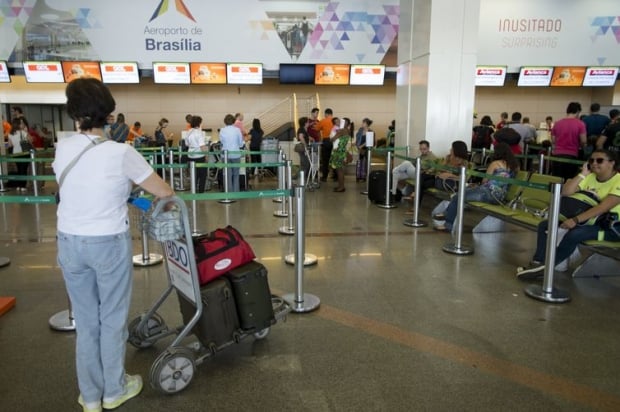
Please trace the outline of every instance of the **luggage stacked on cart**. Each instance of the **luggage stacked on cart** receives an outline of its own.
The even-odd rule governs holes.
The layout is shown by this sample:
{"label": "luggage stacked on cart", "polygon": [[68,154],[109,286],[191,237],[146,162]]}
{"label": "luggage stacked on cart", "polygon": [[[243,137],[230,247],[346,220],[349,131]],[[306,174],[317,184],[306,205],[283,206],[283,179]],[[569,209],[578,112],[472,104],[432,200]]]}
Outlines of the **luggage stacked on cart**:
{"label": "luggage stacked on cart", "polygon": [[[261,264],[253,260],[254,253],[239,233],[233,227],[229,227],[217,230],[208,235],[195,238],[194,245],[196,260],[201,286],[201,300],[203,304],[203,314],[193,330],[202,344],[213,352],[231,343],[238,342],[242,334],[257,333],[267,330],[276,322],[272,304],[272,297],[269,287],[266,268]],[[180,293],[178,294],[184,322],[188,323],[196,312],[196,307]]]}

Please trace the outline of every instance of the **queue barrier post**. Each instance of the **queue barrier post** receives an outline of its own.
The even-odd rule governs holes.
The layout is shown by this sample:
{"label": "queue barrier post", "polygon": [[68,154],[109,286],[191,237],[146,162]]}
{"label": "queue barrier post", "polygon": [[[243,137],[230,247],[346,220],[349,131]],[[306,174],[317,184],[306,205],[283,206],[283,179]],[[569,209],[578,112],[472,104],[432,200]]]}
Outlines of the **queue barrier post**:
{"label": "queue barrier post", "polygon": [[427,225],[427,224],[419,220],[419,212],[421,192],[421,157],[416,158],[415,189],[414,193],[413,206],[414,214],[412,219],[405,220],[403,224],[407,226],[414,227],[423,227]]}
{"label": "queue barrier post", "polygon": [[366,159],[367,165],[366,172],[366,176],[365,180],[366,180],[365,190],[361,192],[359,192],[363,195],[368,195],[369,191],[371,166],[372,162],[372,147],[368,147],[367,150],[367,155]]}
{"label": "queue barrier post", "polygon": [[[184,174],[184,167],[179,168],[179,184],[175,187],[173,188],[177,191],[185,191],[185,189],[186,191],[184,179],[185,181]],[[179,145],[178,149],[178,153],[177,158],[178,156],[178,162],[181,163],[182,155],[182,149],[180,145]]]}
{"label": "queue barrier post", "polygon": [[299,183],[295,188],[296,210],[296,233],[295,268],[295,292],[283,295],[282,298],[290,304],[293,312],[298,313],[304,313],[312,311],[316,309],[320,306],[320,299],[315,295],[304,293],[303,286],[305,259],[305,199],[304,172],[300,170],[300,176]]}
{"label": "queue barrier post", "polygon": [[[200,234],[197,229],[197,201],[194,199],[192,199],[192,224],[191,222],[192,230],[192,235],[196,236]],[[196,194],[196,163],[192,161],[189,162],[190,168],[190,189],[192,194]]]}
{"label": "queue barrier post", "polygon": [[[303,266],[310,266],[318,263],[318,258],[316,255],[309,253],[305,253],[305,242],[303,248],[304,251],[301,256],[303,257]],[[297,218],[296,220],[297,228],[295,232],[296,236],[296,241],[298,245],[300,241],[299,239],[300,233],[300,225],[299,221],[300,217],[300,213],[305,213],[305,204],[302,212],[300,212],[299,207],[299,199],[296,195],[297,204],[296,209],[296,214]],[[292,265],[295,265],[298,260],[295,252],[290,254],[285,256],[284,259],[285,263]],[[304,232],[301,232],[301,236],[305,239],[305,215],[303,223]],[[304,172],[300,170],[300,179],[304,179]],[[289,192],[291,197],[294,195],[291,189]],[[305,202],[305,186],[304,189],[304,198],[303,202]]]}
{"label": "queue barrier post", "polygon": [[76,327],[75,322],[73,315],[70,299],[68,297],[68,309],[59,312],[51,316],[48,322],[51,329],[58,331],[74,331]]}
{"label": "queue barrier post", "polygon": [[544,174],[544,167],[545,159],[545,155],[544,153],[540,153],[539,156],[538,174]]}
{"label": "queue barrier post", "polygon": [[[285,218],[289,216],[287,209],[287,202],[291,203],[289,197],[285,196],[281,198],[281,206],[279,210],[274,211],[273,215],[276,217]],[[285,176],[285,172],[279,169],[285,170],[288,164],[288,161],[285,154],[282,154],[281,158],[285,165],[278,167],[278,177],[280,181],[280,175]],[[283,179],[281,188],[279,183],[279,190],[286,190],[286,179]]]}
{"label": "queue barrier post", "polygon": [[39,194],[38,182],[36,179],[37,175],[36,168],[36,154],[34,149],[31,149],[29,155],[30,153],[31,165],[31,176],[34,178],[32,182],[34,196],[38,196]]}
{"label": "queue barrier post", "polygon": [[395,208],[398,206],[392,202],[393,198],[391,194],[391,188],[392,166],[392,159],[393,153],[388,150],[386,154],[386,176],[385,199],[383,204],[377,204],[377,207],[385,209],[390,209]]}
{"label": "queue barrier post", "polygon": [[[228,177],[230,172],[228,167],[228,150],[223,150],[224,167],[223,174],[223,181],[224,191],[225,193],[229,193],[230,188],[229,187],[229,181]],[[224,204],[229,204],[234,202],[236,201],[231,199],[227,198],[226,199],[222,199],[218,201],[219,203]]]}
{"label": "queue barrier post", "polygon": [[172,148],[170,148],[168,154],[168,160],[170,168],[169,179],[169,184],[171,188],[174,188],[174,178],[175,172],[173,167],[174,161],[174,152]]}
{"label": "queue barrier post", "polygon": [[[157,160],[158,158],[158,165],[165,166],[166,162],[165,153],[165,148],[162,146],[159,147],[159,151],[156,155]],[[163,167],[162,168],[162,172],[161,176],[164,181],[168,180],[167,179],[167,168]]]}
{"label": "queue barrier post", "polygon": [[[285,166],[282,165],[278,166],[278,176],[277,174],[278,180],[278,190],[283,190],[285,189],[284,178],[284,167]],[[286,161],[286,157],[283,152],[282,148],[279,148],[278,157],[278,162],[282,163]],[[280,203],[284,202],[284,197],[279,196],[271,200],[275,203]]]}
{"label": "queue barrier post", "polygon": [[456,243],[449,243],[443,246],[442,250],[448,253],[459,255],[470,255],[474,252],[473,248],[462,245],[464,207],[465,205],[466,175],[466,168],[464,167],[460,167],[458,193],[458,197],[457,216],[455,222],[456,224],[453,230],[456,236]]}
{"label": "queue barrier post", "polygon": [[[534,284],[526,286],[524,290],[525,294],[531,298],[550,303],[565,303],[571,300],[570,295],[566,292],[553,287],[553,281],[554,275],[558,225],[549,223],[547,232],[546,255],[544,273],[543,286]],[[552,197],[548,222],[559,222],[559,214],[562,183],[554,183],[551,185]]]}
{"label": "queue barrier post", "polygon": [[[551,166],[551,162],[549,161],[547,161],[545,167],[545,174],[550,174]],[[552,149],[553,148],[549,147],[547,149],[547,157],[551,157],[552,153]]]}
{"label": "queue barrier post", "polygon": [[[295,229],[293,223],[293,206],[290,197],[287,201],[282,203],[284,205],[286,202],[287,206],[287,225],[280,227],[278,231],[280,234],[287,235],[295,235]],[[287,190],[291,191],[292,187],[292,160],[286,160],[286,178]]]}
{"label": "queue barrier post", "polygon": [[[0,163],[0,174],[4,175],[5,177],[8,173],[8,170],[7,163],[5,159],[6,153],[6,149],[4,144],[0,145],[0,156],[2,156],[2,160]],[[4,179],[0,179],[0,193],[2,193],[8,191],[9,189],[5,187]]]}

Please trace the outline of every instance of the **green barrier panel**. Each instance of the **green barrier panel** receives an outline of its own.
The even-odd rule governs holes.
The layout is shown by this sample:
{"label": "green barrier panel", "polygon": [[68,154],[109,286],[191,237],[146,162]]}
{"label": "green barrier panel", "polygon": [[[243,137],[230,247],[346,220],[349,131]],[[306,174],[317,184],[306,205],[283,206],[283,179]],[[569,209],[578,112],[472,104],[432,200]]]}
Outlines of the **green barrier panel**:
{"label": "green barrier panel", "polygon": [[292,190],[261,190],[257,191],[235,192],[229,192],[195,193],[197,194],[187,193],[175,194],[180,198],[186,200],[211,200],[234,199],[270,198],[273,197],[292,196],[295,192]]}
{"label": "green barrier panel", "polygon": [[19,163],[30,163],[34,161],[34,162],[39,163],[50,163],[54,161],[54,158],[38,158],[36,157],[33,159],[29,157],[0,157],[0,162]]}
{"label": "green barrier panel", "polygon": [[[276,167],[285,166],[285,163],[231,163],[227,164],[221,163],[197,163],[194,165],[198,168],[231,168],[238,167],[236,168],[249,167]],[[168,169],[187,168],[189,164],[164,164],[162,165],[153,165],[152,167],[155,169]]]}
{"label": "green barrier panel", "polygon": [[0,195],[0,203],[10,203],[33,204],[56,204],[56,200],[55,196],[22,196],[4,195]]}
{"label": "green barrier panel", "polygon": [[40,175],[36,176],[28,175],[0,175],[0,180],[16,180],[39,181],[55,181],[56,177],[53,175]]}
{"label": "green barrier panel", "polygon": [[406,146],[404,147],[388,147],[372,148],[372,152],[384,153],[386,152],[405,151],[409,148]]}
{"label": "green barrier panel", "polygon": [[558,157],[550,156],[545,156],[544,158],[545,160],[558,162],[567,163],[578,165],[583,165],[586,161],[587,160],[570,159]]}
{"label": "green barrier panel", "polygon": [[548,184],[534,183],[527,181],[520,180],[512,178],[509,178],[487,174],[483,172],[479,172],[474,170],[468,170],[467,173],[468,176],[473,176],[485,178],[490,180],[494,180],[518,185],[519,186],[528,187],[543,190],[550,190],[550,186]]}

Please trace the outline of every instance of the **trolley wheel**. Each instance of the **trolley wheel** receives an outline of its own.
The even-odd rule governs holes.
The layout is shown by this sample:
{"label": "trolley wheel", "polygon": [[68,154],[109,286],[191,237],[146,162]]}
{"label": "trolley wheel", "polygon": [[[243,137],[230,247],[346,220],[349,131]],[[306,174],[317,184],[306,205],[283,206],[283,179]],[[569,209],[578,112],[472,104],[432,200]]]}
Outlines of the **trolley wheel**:
{"label": "trolley wheel", "polygon": [[267,327],[263,329],[254,333],[253,335],[255,339],[260,340],[261,340],[265,338],[269,335],[271,327]]}
{"label": "trolley wheel", "polygon": [[194,354],[189,348],[183,347],[172,347],[163,352],[154,362],[150,371],[150,383],[153,388],[164,394],[173,394],[179,392],[187,387],[193,378],[195,370],[195,358]]}
{"label": "trolley wheel", "polygon": [[128,341],[131,345],[139,349],[147,348],[153,345],[154,341],[145,340],[160,333],[168,329],[162,317],[156,313],[152,316],[140,330],[138,327],[145,314],[143,314],[137,317],[130,322],[128,326],[128,333],[129,331]]}

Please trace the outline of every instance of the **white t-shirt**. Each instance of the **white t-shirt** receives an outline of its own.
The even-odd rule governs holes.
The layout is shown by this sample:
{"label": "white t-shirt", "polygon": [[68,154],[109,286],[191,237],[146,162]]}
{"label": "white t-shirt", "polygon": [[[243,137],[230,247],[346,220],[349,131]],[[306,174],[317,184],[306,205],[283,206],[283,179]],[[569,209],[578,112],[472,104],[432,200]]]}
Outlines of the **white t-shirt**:
{"label": "white t-shirt", "polygon": [[[132,146],[111,141],[105,141],[85,152],[70,171],[66,175],[60,193],[60,203],[57,210],[57,226],[59,231],[69,234],[87,236],[111,235],[127,231],[129,227],[127,202],[133,183],[140,184],[153,173],[153,169],[146,161]],[[69,138],[61,140],[57,144],[55,160],[52,164],[57,181],[66,167],[97,136],[81,134],[77,134]]]}
{"label": "white t-shirt", "polygon": [[9,134],[8,137],[13,147],[13,154],[16,154],[24,152],[21,146],[21,142],[22,138],[26,139],[26,132],[22,130],[19,130],[19,131]]}
{"label": "white t-shirt", "polygon": [[[206,146],[206,140],[201,129],[193,128],[189,130],[187,135],[185,139],[188,147],[188,153],[197,152],[202,152],[201,146]],[[202,153],[197,153],[195,154],[187,154],[190,159],[199,158],[206,156]]]}

